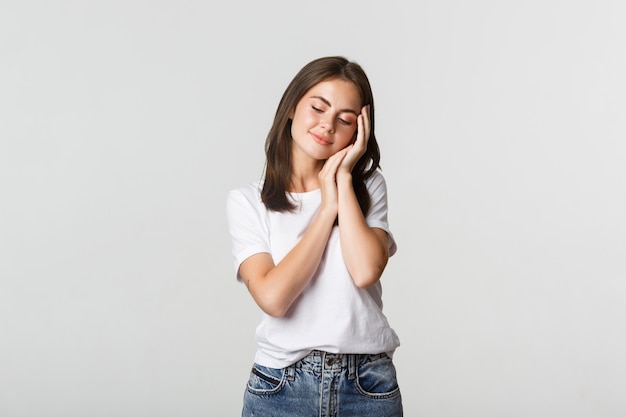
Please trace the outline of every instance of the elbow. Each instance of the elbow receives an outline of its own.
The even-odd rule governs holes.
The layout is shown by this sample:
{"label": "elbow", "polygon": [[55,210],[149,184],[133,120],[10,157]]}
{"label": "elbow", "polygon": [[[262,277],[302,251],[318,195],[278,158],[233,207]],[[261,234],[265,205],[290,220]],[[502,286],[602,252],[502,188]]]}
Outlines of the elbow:
{"label": "elbow", "polygon": [[373,277],[353,277],[353,281],[356,286],[361,289],[365,289],[370,287],[376,283],[380,278],[380,276],[376,277],[372,276]]}
{"label": "elbow", "polygon": [[268,297],[256,300],[257,304],[265,314],[275,318],[283,318],[287,313],[289,309],[290,305],[286,303],[279,299],[272,297]]}
{"label": "elbow", "polygon": [[266,314],[275,318],[281,318],[286,315],[292,302],[284,295],[281,296],[281,291],[274,287],[269,287],[265,285],[261,285],[263,281],[257,280],[254,282],[248,282],[248,289],[258,307]]}
{"label": "elbow", "polygon": [[278,306],[260,306],[263,312],[270,316],[274,318],[283,318],[286,314],[288,310],[287,308],[282,308]]}
{"label": "elbow", "polygon": [[384,270],[385,265],[367,268],[361,271],[358,271],[351,275],[354,283],[358,288],[365,289],[370,287],[378,282]]}
{"label": "elbow", "polygon": [[386,245],[379,238],[374,241],[380,244],[378,247],[369,246],[361,250],[344,252],[344,258],[346,266],[354,283],[358,288],[365,289],[377,283],[380,279],[385,269],[389,259],[389,253]]}

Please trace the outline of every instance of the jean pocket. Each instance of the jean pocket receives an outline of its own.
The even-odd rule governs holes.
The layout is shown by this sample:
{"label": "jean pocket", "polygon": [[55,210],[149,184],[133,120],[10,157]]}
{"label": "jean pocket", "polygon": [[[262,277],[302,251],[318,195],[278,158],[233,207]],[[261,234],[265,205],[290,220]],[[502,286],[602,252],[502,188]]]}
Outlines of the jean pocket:
{"label": "jean pocket", "polygon": [[248,392],[259,395],[264,395],[273,394],[279,392],[284,384],[285,378],[285,370],[281,369],[271,368],[256,364],[254,364],[250,374],[247,386]]}
{"label": "jean pocket", "polygon": [[357,371],[357,387],[361,393],[371,398],[385,399],[392,398],[399,396],[400,392],[397,380],[395,367],[391,359],[388,356],[384,355],[372,361],[366,361],[358,366]]}

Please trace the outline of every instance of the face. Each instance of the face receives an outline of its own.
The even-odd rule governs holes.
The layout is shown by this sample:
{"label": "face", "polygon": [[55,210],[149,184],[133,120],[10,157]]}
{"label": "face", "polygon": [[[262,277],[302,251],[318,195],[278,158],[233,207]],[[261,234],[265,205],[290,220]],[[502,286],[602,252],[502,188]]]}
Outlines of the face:
{"label": "face", "polygon": [[357,118],[361,110],[361,99],[357,87],[351,82],[338,79],[333,79],[318,83],[304,94],[296,106],[292,118],[291,132],[293,140],[292,152],[296,161],[298,157],[302,156],[318,160],[324,160],[350,144],[355,137],[357,126]]}

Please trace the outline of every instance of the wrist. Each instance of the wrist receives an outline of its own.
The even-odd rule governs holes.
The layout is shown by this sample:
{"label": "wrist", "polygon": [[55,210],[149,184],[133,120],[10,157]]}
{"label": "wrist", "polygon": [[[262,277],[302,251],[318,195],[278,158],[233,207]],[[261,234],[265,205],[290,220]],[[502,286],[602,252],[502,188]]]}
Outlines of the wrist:
{"label": "wrist", "polygon": [[347,179],[351,180],[352,178],[352,171],[347,169],[339,169],[337,172],[336,176],[337,180],[343,179]]}
{"label": "wrist", "polygon": [[323,223],[334,223],[338,213],[338,208],[336,207],[326,207],[322,206],[320,210],[318,215],[318,219]]}
{"label": "wrist", "polygon": [[338,172],[336,178],[337,186],[339,187],[347,185],[352,185],[352,176],[351,172]]}

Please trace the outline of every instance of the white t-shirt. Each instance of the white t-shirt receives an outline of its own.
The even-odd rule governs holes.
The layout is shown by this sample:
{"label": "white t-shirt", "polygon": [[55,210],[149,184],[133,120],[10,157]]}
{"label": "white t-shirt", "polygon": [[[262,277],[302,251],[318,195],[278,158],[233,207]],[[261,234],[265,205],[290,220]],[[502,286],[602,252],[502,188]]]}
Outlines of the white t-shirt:
{"label": "white t-shirt", "polygon": [[[261,365],[276,368],[286,367],[304,357],[314,349],[335,353],[375,354],[385,352],[391,355],[399,345],[399,340],[382,311],[382,289],[380,281],[366,289],[358,288],[353,282],[342,257],[338,227],[334,227],[318,269],[308,285],[294,302],[284,317],[276,318],[263,313],[261,322],[256,331],[256,337],[258,346],[255,361]],[[244,260],[257,253],[269,253],[276,265],[297,244],[315,217],[321,205],[321,190],[289,194],[298,207],[294,212],[277,212],[267,210],[260,197],[261,183],[255,182],[245,187],[230,191],[227,200],[227,211],[237,278],[241,280],[238,270]],[[366,217],[367,225],[385,230],[389,236],[389,255],[393,255],[396,250],[396,243],[388,227],[386,182],[378,170],[366,183],[371,199],[371,207]]]}

